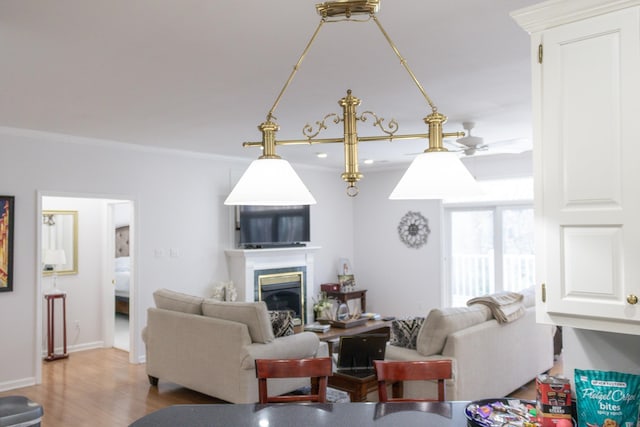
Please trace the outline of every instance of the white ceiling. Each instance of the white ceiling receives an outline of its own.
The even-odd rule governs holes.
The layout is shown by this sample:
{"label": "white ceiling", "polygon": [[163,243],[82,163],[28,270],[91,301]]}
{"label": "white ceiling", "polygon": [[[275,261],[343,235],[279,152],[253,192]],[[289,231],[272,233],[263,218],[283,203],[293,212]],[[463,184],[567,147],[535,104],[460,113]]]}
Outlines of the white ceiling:
{"label": "white ceiling", "polygon": [[[154,146],[256,158],[260,149],[242,147],[241,142],[261,139],[256,126],[263,121],[320,20],[313,7],[320,0],[179,0],[0,0],[0,125]],[[508,12],[540,2],[536,0],[381,0],[380,21],[431,98],[449,119],[444,131],[462,130],[462,121],[476,121],[475,134],[491,142],[531,137],[529,37],[510,17]],[[431,110],[373,22],[358,23],[326,23],[275,113],[281,128],[278,139],[300,139],[303,125],[321,120],[326,114],[342,112],[337,102],[350,88],[362,101],[359,111],[371,110],[388,121],[393,117],[400,123],[400,133],[426,133],[422,120]],[[410,161],[408,154],[424,150],[426,141],[360,144],[360,159],[372,158],[384,164]],[[334,144],[309,147],[278,147],[278,154],[294,163],[342,165],[342,147]],[[369,121],[359,124],[359,135],[378,134]],[[333,124],[320,137],[341,136],[341,126]],[[330,152],[330,158],[321,161],[314,156],[317,151]]]}

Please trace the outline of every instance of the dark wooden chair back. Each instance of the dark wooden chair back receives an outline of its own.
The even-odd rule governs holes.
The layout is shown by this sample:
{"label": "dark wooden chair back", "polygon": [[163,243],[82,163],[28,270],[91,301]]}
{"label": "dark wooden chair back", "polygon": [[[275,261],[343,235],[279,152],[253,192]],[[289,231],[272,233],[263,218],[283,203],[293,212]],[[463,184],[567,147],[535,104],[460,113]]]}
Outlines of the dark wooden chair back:
{"label": "dark wooden chair back", "polygon": [[[375,360],[374,364],[376,371],[378,382],[379,402],[402,401],[411,401],[415,402],[426,401],[444,401],[446,397],[445,394],[445,379],[452,379],[452,360],[407,361],[389,361]],[[438,394],[437,399],[406,399],[402,397],[402,381],[407,381],[410,380],[437,380]],[[387,384],[393,384],[393,391],[391,399],[388,397]]]}
{"label": "dark wooden chair back", "polygon": [[[332,374],[332,359],[328,357],[321,358],[293,359],[255,359],[256,373],[258,379],[259,397],[259,403],[270,403],[293,402],[307,401],[325,403],[328,379]],[[268,396],[267,378],[295,378],[297,377],[304,377],[317,378],[317,391],[315,386],[315,382],[312,382],[313,386],[310,395],[296,395]]]}

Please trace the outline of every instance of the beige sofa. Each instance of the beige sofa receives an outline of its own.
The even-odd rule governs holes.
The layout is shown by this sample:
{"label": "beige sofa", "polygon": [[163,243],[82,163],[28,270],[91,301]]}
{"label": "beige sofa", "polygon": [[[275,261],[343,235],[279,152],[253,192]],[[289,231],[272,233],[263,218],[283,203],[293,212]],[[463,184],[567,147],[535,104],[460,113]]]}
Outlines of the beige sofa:
{"label": "beige sofa", "polygon": [[[507,395],[549,369],[553,366],[553,326],[536,324],[533,289],[525,291],[523,301],[524,315],[509,323],[498,323],[487,306],[480,305],[432,310],[423,323],[417,335],[416,350],[388,344],[385,360],[414,360],[449,359],[453,360],[453,378],[446,383],[446,396],[448,400],[473,400],[502,397]],[[404,385],[404,396],[422,397],[432,395],[436,392],[435,383],[409,382]]]}
{"label": "beige sofa", "polygon": [[[158,380],[171,382],[226,401],[236,403],[250,403],[258,401],[258,385],[256,377],[254,359],[259,358],[301,358],[328,355],[326,343],[320,342],[315,333],[307,332],[275,338],[265,302],[224,302],[187,295],[163,289],[154,293],[156,307],[148,309],[147,325],[143,332],[143,339],[146,345],[146,370],[152,385],[158,385]],[[309,379],[279,379],[269,383],[271,394],[283,394],[309,385]]]}

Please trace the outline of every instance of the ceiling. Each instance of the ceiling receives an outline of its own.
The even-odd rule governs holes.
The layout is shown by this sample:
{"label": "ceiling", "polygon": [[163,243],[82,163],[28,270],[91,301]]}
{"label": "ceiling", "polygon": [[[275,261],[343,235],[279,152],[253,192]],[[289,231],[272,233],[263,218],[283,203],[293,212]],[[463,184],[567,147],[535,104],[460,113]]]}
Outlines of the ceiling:
{"label": "ceiling", "polygon": [[[257,159],[259,148],[242,148],[243,141],[260,141],[258,127],[267,114],[320,20],[314,9],[319,0],[179,0],[1,0],[0,9],[0,126],[22,128],[137,144]],[[509,17],[509,12],[539,2],[535,0],[381,0],[379,20],[439,110],[449,117],[445,132],[462,130],[462,121],[476,121],[475,135],[482,136],[486,143],[515,139],[531,139],[529,36]],[[346,22],[325,24],[274,114],[281,128],[277,139],[300,139],[304,124],[313,124],[329,114],[342,112],[337,102],[350,88],[362,101],[359,111],[371,110],[388,121],[394,117],[400,125],[399,133],[427,133],[422,118],[431,112],[425,100],[373,22],[363,23]],[[404,163],[428,146],[426,141],[360,143],[360,159],[373,158],[377,165]],[[324,145],[278,147],[278,154],[296,164],[343,165],[341,144]],[[342,136],[342,126],[331,123],[319,137]],[[379,135],[369,120],[358,125],[359,135]],[[316,152],[329,152],[328,159],[317,159]]]}

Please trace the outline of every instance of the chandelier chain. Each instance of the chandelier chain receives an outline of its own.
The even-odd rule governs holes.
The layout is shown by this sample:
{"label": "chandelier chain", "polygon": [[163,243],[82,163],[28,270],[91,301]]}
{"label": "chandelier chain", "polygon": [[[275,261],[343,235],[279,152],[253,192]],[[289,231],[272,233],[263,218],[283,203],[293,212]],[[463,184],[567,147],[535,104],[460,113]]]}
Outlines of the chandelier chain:
{"label": "chandelier chain", "polygon": [[371,16],[374,21],[386,39],[400,61],[422,94],[434,113],[438,111],[436,106],[427,94],[423,87],[417,79],[415,75],[408,65],[407,61],[402,56],[394,43],[388,34],[384,29],[376,16],[372,14]]}
{"label": "chandelier chain", "polygon": [[359,20],[351,18],[329,20],[325,17],[322,17],[317,27],[299,58],[293,69],[273,104],[267,115],[267,121],[274,119],[274,113],[281,99],[299,70],[301,65],[318,35],[323,25],[328,22],[333,23],[347,21],[363,23],[373,20],[376,24],[405,69],[408,73],[422,94],[434,113],[437,112],[437,107],[430,98],[421,84],[409,66],[407,61],[400,53],[398,49],[380,22],[375,13],[370,13],[366,20]]}
{"label": "chandelier chain", "polygon": [[271,121],[274,116],[273,115],[282,97],[289,86],[300,67],[307,54],[326,20],[326,19],[322,17],[316,29],[302,53],[283,87],[282,88],[273,105],[269,111],[267,115],[267,121]]}

